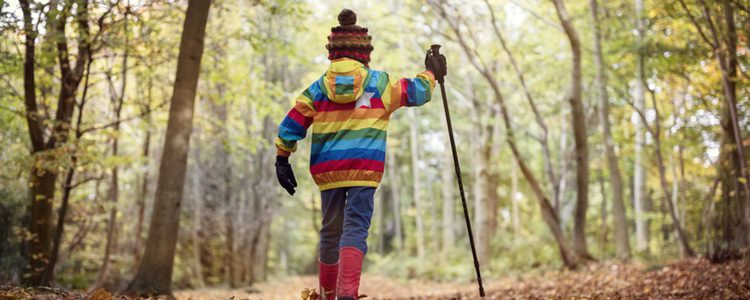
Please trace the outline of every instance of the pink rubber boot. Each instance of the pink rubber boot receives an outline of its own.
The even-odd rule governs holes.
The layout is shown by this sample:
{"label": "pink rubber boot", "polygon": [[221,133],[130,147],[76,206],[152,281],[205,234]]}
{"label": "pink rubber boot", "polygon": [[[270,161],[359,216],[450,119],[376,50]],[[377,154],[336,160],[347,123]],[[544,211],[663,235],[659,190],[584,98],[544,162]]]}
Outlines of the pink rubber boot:
{"label": "pink rubber boot", "polygon": [[344,247],[340,249],[339,271],[338,275],[337,292],[339,300],[354,300],[358,299],[358,291],[364,256],[364,253],[355,247]]}

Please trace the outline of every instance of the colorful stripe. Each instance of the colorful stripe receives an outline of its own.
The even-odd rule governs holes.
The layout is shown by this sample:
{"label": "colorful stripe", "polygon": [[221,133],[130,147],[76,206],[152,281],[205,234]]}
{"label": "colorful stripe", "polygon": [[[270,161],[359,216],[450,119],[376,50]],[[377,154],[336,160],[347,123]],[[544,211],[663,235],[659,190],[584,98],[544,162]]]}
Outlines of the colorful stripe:
{"label": "colorful stripe", "polygon": [[343,129],[351,130],[355,130],[367,128],[373,128],[381,130],[386,130],[388,123],[388,119],[379,117],[377,118],[361,119],[353,121],[343,121],[327,122],[315,123],[313,126],[313,133],[329,133],[336,132]]}
{"label": "colorful stripe", "polygon": [[335,143],[317,143],[312,145],[311,151],[314,153],[321,153],[329,151],[338,151],[354,149],[360,149],[377,150],[384,151],[386,144],[385,140],[379,139],[363,138],[358,139],[354,139],[340,140]]}
{"label": "colorful stripe", "polygon": [[313,175],[325,172],[333,171],[346,170],[367,170],[383,172],[384,170],[384,163],[383,161],[367,159],[343,159],[341,160],[333,160],[315,164],[310,166],[310,171]]}
{"label": "colorful stripe", "polygon": [[[320,113],[315,117],[315,122],[331,122],[352,120],[361,119],[367,119],[380,118],[386,121],[389,116],[382,108],[373,108],[371,109],[347,110],[343,110]],[[374,104],[375,99],[371,99],[371,104]]]}
{"label": "colorful stripe", "polygon": [[358,159],[364,159],[381,161],[385,161],[385,151],[368,149],[350,149],[348,150],[329,151],[325,152],[311,155],[311,165],[313,165],[333,160]]}
{"label": "colorful stripe", "polygon": [[371,128],[364,128],[366,129],[354,130],[341,130],[334,133],[314,133],[312,137],[312,143],[315,144],[322,143],[326,143],[330,140],[342,140],[355,139],[366,138],[386,140],[387,132],[388,131]]}

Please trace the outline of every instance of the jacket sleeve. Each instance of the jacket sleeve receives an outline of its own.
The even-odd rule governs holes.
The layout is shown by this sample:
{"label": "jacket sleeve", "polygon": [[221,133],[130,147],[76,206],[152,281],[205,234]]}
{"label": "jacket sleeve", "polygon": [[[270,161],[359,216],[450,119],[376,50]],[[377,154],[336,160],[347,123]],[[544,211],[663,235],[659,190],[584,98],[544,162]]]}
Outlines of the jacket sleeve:
{"label": "jacket sleeve", "polygon": [[[297,149],[297,141],[303,139],[306,135],[307,130],[312,123],[315,112],[313,104],[313,98],[312,93],[313,85],[296,98],[294,105],[279,125],[279,132],[275,142],[277,149],[277,154],[283,156],[288,156]],[[317,82],[312,84],[317,85]]]}
{"label": "jacket sleeve", "polygon": [[401,107],[409,107],[420,106],[430,101],[433,90],[435,86],[435,79],[433,75],[430,71],[424,71],[417,74],[416,78],[388,79],[387,87],[384,96],[384,103],[388,111],[393,112]]}

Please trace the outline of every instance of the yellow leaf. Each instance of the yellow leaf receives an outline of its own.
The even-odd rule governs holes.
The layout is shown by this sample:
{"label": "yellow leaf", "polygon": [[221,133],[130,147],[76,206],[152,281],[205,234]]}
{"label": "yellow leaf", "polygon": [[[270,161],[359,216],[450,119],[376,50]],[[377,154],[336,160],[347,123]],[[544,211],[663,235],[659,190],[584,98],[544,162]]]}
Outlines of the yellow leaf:
{"label": "yellow leaf", "polygon": [[94,291],[89,299],[94,300],[109,300],[113,299],[112,294],[110,293],[106,290],[102,288],[100,288]]}

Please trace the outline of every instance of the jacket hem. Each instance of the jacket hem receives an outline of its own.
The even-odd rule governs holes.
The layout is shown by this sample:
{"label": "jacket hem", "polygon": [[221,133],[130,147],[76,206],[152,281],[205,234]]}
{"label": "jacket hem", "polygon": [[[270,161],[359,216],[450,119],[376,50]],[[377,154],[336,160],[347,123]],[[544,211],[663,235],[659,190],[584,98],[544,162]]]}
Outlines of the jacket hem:
{"label": "jacket hem", "polygon": [[341,182],[337,182],[322,184],[319,185],[320,191],[322,191],[339,188],[354,187],[373,187],[377,188],[379,186],[379,182],[371,181],[343,181]]}

